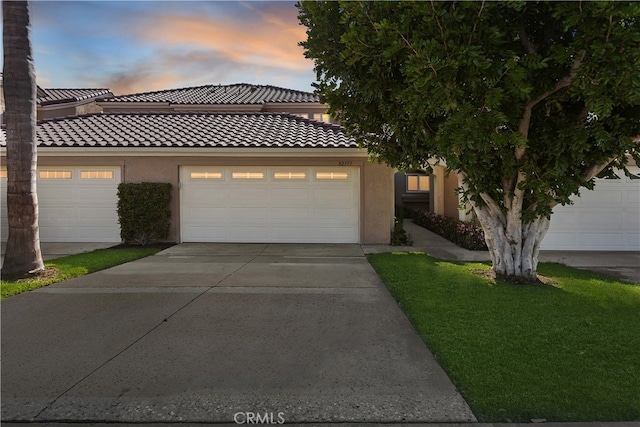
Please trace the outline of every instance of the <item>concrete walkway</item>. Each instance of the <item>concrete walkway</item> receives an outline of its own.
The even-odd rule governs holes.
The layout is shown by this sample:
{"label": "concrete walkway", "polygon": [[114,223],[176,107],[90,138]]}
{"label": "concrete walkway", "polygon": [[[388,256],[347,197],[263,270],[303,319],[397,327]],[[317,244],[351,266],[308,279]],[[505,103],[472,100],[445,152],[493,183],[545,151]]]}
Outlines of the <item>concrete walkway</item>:
{"label": "concrete walkway", "polygon": [[[557,262],[573,267],[588,270],[618,278],[633,283],[640,283],[640,251],[615,252],[611,251],[540,251],[539,262]],[[472,251],[461,248],[444,238],[426,229],[415,224],[410,220],[404,220],[404,229],[412,236],[414,242],[413,246],[400,247],[378,246],[364,246],[365,253],[373,253],[395,251],[416,251],[425,252],[434,257],[452,261],[491,261],[488,251]]]}
{"label": "concrete walkway", "polygon": [[179,244],[154,256],[13,297],[2,302],[2,425],[14,422],[120,422],[173,423],[220,422],[233,423],[236,413],[271,414],[277,422],[279,415],[288,423],[357,422],[473,422],[476,418],[369,265],[359,245],[262,245]]}

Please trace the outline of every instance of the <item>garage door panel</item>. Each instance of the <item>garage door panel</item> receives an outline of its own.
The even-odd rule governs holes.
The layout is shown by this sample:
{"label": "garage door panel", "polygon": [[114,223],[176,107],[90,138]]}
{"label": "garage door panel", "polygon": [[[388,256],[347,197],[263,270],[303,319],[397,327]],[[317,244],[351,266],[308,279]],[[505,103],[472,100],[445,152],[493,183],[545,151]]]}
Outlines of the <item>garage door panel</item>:
{"label": "garage door panel", "polygon": [[354,195],[353,192],[348,189],[334,188],[328,188],[326,189],[318,189],[314,190],[313,195],[313,199],[314,205],[318,206],[322,206],[327,203],[336,204],[346,204],[350,206],[352,205]]}
{"label": "garage door panel", "polygon": [[626,202],[625,206],[630,207],[636,208],[640,208],[640,190],[632,190],[630,189],[625,192],[625,198]]}
{"label": "garage door panel", "polygon": [[586,210],[578,215],[577,216],[577,225],[582,227],[589,228],[596,227],[601,230],[620,230],[623,224],[623,217],[622,212],[613,212],[609,210],[605,211],[600,211]]}
{"label": "garage door panel", "polygon": [[352,228],[326,227],[320,227],[315,230],[317,238],[321,236],[329,243],[340,243],[346,240],[357,238],[356,234]]}
{"label": "garage door panel", "polygon": [[226,227],[218,227],[207,224],[201,226],[189,225],[184,227],[183,233],[193,237],[188,241],[195,242],[224,241],[229,241],[229,229]]}
{"label": "garage door panel", "polygon": [[[335,174],[323,181],[314,179],[316,168],[256,167],[249,172],[262,172],[261,180],[243,179],[218,180],[211,186],[194,185],[194,180],[188,180],[194,168],[184,166],[181,170],[181,241],[239,242],[336,242],[353,243],[359,241],[359,184],[357,168],[321,168]],[[231,177],[233,172],[248,170],[240,167],[220,168],[224,176]],[[225,197],[219,197],[222,188],[227,192]],[[350,176],[347,180],[339,179],[343,176]]]}
{"label": "garage door panel", "polygon": [[560,248],[566,245],[575,246],[575,237],[574,233],[568,233],[557,232],[553,233],[549,233],[545,236],[543,241],[545,248],[551,250]]}
{"label": "garage door panel", "polygon": [[627,232],[631,232],[640,231],[640,213],[637,211],[626,210],[623,214],[624,218],[624,222],[623,227]]}
{"label": "garage door panel", "polygon": [[292,188],[288,189],[272,188],[271,193],[272,204],[277,205],[287,204],[289,206],[308,206],[310,199],[309,188]]}
{"label": "garage door panel", "polygon": [[204,224],[208,224],[216,221],[217,220],[225,220],[228,216],[228,211],[224,208],[217,208],[198,207],[189,210],[183,213],[184,218],[190,222],[200,222]]}
{"label": "garage door panel", "polygon": [[640,241],[637,237],[640,230],[640,180],[622,179],[614,179],[598,180],[594,190],[581,190],[581,197],[572,197],[573,205],[555,207],[551,219],[550,228],[542,243],[541,248],[551,250],[640,250]]}
{"label": "garage door panel", "polygon": [[276,207],[271,209],[271,218],[273,222],[278,223],[284,221],[288,221],[305,222],[309,214],[309,209],[305,207]]}
{"label": "garage door panel", "polygon": [[84,188],[79,188],[75,193],[74,191],[74,196],[80,200],[91,200],[91,203],[95,203],[107,205],[112,206],[115,201],[117,204],[117,194],[114,194],[113,190],[113,186],[107,187],[100,185],[92,188],[88,186]]}
{"label": "garage door panel", "polygon": [[624,235],[626,247],[627,246],[631,251],[634,248],[640,247],[640,233],[629,233]]}
{"label": "garage door panel", "polygon": [[618,232],[619,233],[584,233],[579,236],[579,244],[582,246],[589,246],[595,248],[606,248],[623,244],[625,239],[623,234]]}
{"label": "garage door panel", "polygon": [[[86,207],[87,208],[82,207],[77,209],[77,217],[81,224],[88,226],[92,223],[96,223],[98,227],[102,223],[110,224],[113,218],[113,214],[111,210],[107,208],[107,203],[102,206]],[[111,208],[113,205],[108,207]]]}
{"label": "garage door panel", "polygon": [[228,208],[227,211],[229,216],[228,221],[229,219],[230,224],[243,224],[248,222],[249,224],[256,223],[262,223],[265,219],[269,218],[269,208],[265,207],[257,207],[253,206],[248,209],[244,207],[234,208]]}

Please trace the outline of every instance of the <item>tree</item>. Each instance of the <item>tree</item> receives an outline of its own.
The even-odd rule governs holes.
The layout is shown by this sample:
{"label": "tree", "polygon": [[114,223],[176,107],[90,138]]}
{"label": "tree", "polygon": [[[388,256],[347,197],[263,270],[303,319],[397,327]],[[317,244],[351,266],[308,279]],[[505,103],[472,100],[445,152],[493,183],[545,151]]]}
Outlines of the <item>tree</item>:
{"label": "tree", "polygon": [[462,199],[470,204],[483,227],[497,277],[520,281],[535,280],[540,243],[548,229],[553,206],[570,203],[569,197],[584,188],[593,189],[594,177],[613,173],[613,167],[624,168],[630,154],[638,161],[640,120],[640,3],[628,2],[303,2],[299,5],[299,21],[307,27],[307,40],[301,43],[308,58],[314,59],[318,81],[315,85],[323,101],[330,105],[330,110],[375,158],[399,169],[429,169],[434,163],[445,163],[448,169],[458,174]]}
{"label": "tree", "polygon": [[3,46],[4,52],[3,87],[5,100],[7,172],[7,204],[9,231],[4,260],[1,274],[30,273],[44,270],[40,247],[38,221],[38,206],[36,188],[36,167],[37,163],[36,140],[36,93],[37,89],[29,33],[30,29],[29,6],[27,1],[3,0]]}

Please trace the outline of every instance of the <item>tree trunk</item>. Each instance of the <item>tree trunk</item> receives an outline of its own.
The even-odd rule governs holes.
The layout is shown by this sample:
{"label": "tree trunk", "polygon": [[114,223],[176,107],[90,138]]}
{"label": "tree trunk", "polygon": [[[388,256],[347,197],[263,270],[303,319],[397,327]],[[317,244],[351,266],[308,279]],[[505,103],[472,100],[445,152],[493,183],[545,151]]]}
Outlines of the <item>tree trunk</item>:
{"label": "tree trunk", "polygon": [[492,216],[486,207],[473,206],[484,231],[486,240],[496,277],[512,281],[535,281],[537,277],[537,269],[540,244],[550,225],[550,220],[545,217],[540,217],[529,223],[525,223],[518,217],[508,214],[501,217]]}
{"label": "tree trunk", "polygon": [[36,139],[36,85],[31,46],[29,35],[30,30],[29,3],[24,1],[3,0],[3,32],[4,66],[3,75],[5,104],[7,169],[7,206],[9,231],[4,260],[1,274],[29,273],[44,270],[40,247],[38,219],[38,208],[36,188],[36,168],[37,162]]}

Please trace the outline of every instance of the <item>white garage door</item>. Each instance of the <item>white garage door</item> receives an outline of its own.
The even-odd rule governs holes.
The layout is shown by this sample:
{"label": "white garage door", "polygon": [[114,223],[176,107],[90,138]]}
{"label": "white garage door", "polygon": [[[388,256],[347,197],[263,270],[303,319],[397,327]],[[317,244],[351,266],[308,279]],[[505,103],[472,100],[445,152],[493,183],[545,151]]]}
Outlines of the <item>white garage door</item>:
{"label": "white garage door", "polygon": [[640,168],[629,168],[634,175],[632,178],[626,177],[622,171],[618,172],[619,179],[598,179],[594,191],[583,189],[580,197],[573,197],[574,205],[556,206],[553,211],[550,228],[542,243],[541,248],[548,250],[599,250],[636,251],[640,250]]}
{"label": "white garage door", "polygon": [[[40,238],[42,242],[120,242],[120,232],[117,214],[117,185],[121,182],[120,167],[56,167],[38,167],[37,190],[38,194]],[[6,241],[8,230],[6,204],[6,170],[3,170],[0,184],[2,193],[2,239]]]}
{"label": "white garage door", "polygon": [[304,243],[359,243],[359,169],[348,167],[182,167],[181,172],[181,240],[185,242]]}

